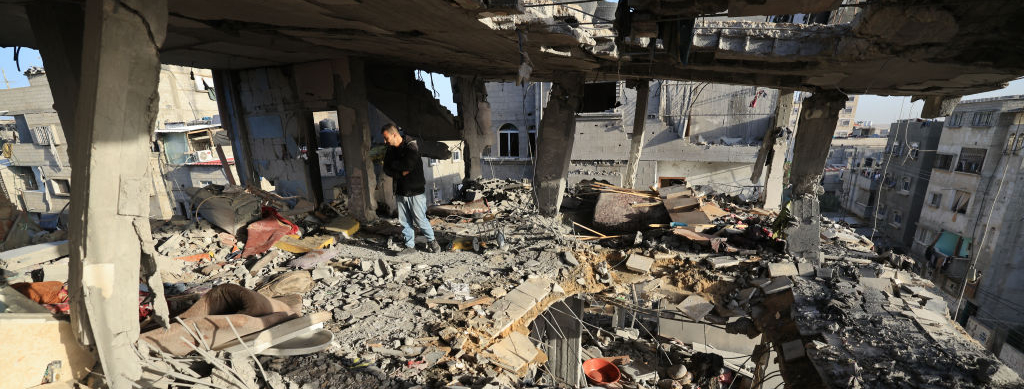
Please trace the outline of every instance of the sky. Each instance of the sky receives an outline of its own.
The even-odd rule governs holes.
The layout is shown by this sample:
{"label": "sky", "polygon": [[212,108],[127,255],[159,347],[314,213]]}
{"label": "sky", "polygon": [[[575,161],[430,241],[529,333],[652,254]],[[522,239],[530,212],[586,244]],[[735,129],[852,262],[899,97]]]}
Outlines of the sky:
{"label": "sky", "polygon": [[[912,104],[909,97],[862,95],[859,101],[855,119],[871,121],[876,126],[894,122],[902,118],[917,118],[920,114],[923,104],[923,100]],[[27,49],[21,49],[20,56],[21,71],[17,71],[13,57],[13,47],[2,47],[0,51],[0,67],[7,80],[6,84],[0,77],[0,88],[8,88],[23,87],[28,85],[27,79],[22,73],[30,66],[42,66],[42,61],[37,50]],[[422,77],[427,87],[431,87],[431,75],[433,79],[433,86],[441,103],[449,109],[453,114],[457,113],[456,107],[453,101],[450,80],[444,75],[418,72],[418,76]],[[989,97],[1024,94],[1024,79],[1019,79],[1010,83],[1007,88],[963,97],[964,100]]]}

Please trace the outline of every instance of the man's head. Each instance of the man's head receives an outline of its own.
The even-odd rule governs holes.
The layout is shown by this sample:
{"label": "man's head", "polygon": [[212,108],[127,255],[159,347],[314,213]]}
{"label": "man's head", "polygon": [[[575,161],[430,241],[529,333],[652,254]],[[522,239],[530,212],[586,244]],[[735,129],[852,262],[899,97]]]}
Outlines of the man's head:
{"label": "man's head", "polygon": [[398,130],[398,127],[393,123],[388,123],[381,128],[381,133],[384,139],[386,144],[395,147],[400,146],[403,140],[401,135]]}

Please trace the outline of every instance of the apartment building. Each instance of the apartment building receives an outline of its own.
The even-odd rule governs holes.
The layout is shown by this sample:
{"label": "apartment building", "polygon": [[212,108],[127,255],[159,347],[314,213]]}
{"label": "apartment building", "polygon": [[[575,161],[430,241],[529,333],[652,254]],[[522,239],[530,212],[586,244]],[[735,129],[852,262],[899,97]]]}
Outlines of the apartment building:
{"label": "apartment building", "polygon": [[[14,125],[0,131],[0,137],[4,144],[3,157],[0,161],[0,184],[5,195],[21,209],[41,216],[45,224],[67,210],[70,199],[71,168],[68,153],[69,146],[53,104],[49,83],[44,68],[33,67],[25,71],[30,86],[0,90],[0,115],[14,117]],[[159,87],[159,108],[154,130],[178,127],[210,122],[219,113],[210,70],[162,64]],[[165,219],[175,212],[169,187],[176,187],[174,179],[188,179],[181,185],[193,183],[189,175],[171,174],[161,166],[168,161],[160,155],[161,147],[155,141],[152,165],[153,172],[164,172],[163,178],[173,182],[165,184],[160,174],[155,174],[151,189],[151,215]],[[226,177],[221,173],[213,182],[226,183]]]}
{"label": "apartment building", "polygon": [[[756,199],[762,187],[750,181],[753,165],[765,133],[771,125],[779,91],[763,88],[715,84],[656,80],[651,82],[644,128],[646,132],[636,176],[637,188],[682,181],[716,191]],[[577,139],[587,140],[573,143],[568,185],[587,179],[605,180],[616,185],[622,185],[628,159],[636,104],[636,91],[620,81],[586,84],[582,111],[576,118]],[[534,151],[536,147],[536,130],[539,126],[548,86],[542,83],[519,86],[508,83],[488,83],[487,88],[493,130],[497,139],[487,155],[485,150],[483,177],[512,178],[532,178]]]}
{"label": "apartment building", "polygon": [[872,217],[877,198],[881,173],[881,158],[885,143],[885,138],[840,138],[833,140],[829,153],[826,169],[823,175],[824,198],[826,204],[836,203],[841,208],[844,215],[851,215],[866,223]]}
{"label": "apartment building", "polygon": [[911,251],[919,259],[917,271],[934,281],[948,296],[951,301],[963,303],[952,306],[958,319],[972,335],[1004,359],[1021,357],[1019,350],[1024,350],[1024,335],[1017,324],[1024,320],[1024,266],[1024,187],[1024,157],[1021,150],[1024,146],[1024,95],[962,101],[945,121],[935,156],[924,203]]}
{"label": "apartment building", "polygon": [[944,122],[934,120],[906,119],[891,124],[883,156],[879,161],[882,174],[877,196],[878,200],[873,223],[875,243],[880,246],[907,254],[911,249],[922,209],[925,200],[938,145]]}

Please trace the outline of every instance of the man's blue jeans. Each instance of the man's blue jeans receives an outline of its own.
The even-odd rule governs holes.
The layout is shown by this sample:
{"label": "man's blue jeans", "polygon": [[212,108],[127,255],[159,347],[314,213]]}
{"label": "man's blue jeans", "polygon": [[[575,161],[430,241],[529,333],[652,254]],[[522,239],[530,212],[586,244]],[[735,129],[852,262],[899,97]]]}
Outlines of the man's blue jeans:
{"label": "man's blue jeans", "polygon": [[415,223],[416,227],[420,229],[425,237],[430,241],[434,241],[435,237],[432,228],[426,216],[426,201],[424,193],[413,196],[396,196],[396,201],[398,210],[399,220],[403,228],[402,233],[405,240],[405,246],[411,248],[415,246],[414,239],[416,234],[411,223]]}

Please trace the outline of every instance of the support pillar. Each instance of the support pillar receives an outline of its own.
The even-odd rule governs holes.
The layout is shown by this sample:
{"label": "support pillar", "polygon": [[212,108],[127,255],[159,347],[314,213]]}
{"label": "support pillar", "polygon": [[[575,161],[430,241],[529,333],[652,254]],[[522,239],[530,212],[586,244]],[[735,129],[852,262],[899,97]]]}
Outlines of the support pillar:
{"label": "support pillar", "polygon": [[[533,321],[532,336],[545,341],[540,346],[547,356],[546,368],[555,381],[545,383],[554,387],[560,384],[567,384],[573,387],[582,387],[585,383],[581,361],[582,357],[582,344],[583,324],[578,318],[583,317],[583,300],[575,296],[571,296],[560,302],[556,302],[537,319]],[[547,374],[543,378],[549,378]]]}
{"label": "support pillar", "polygon": [[494,141],[490,133],[491,123],[491,114],[489,102],[486,101],[486,90],[483,80],[474,76],[457,76],[452,78],[453,92],[459,111],[458,123],[464,145],[463,150],[463,159],[465,166],[464,180],[476,180],[482,178],[482,154],[484,149]]}
{"label": "support pillar", "polygon": [[765,136],[765,144],[768,148],[763,160],[759,157],[759,162],[753,170],[752,182],[758,182],[762,166],[766,160],[763,197],[763,208],[767,210],[779,210],[782,202],[782,194],[785,182],[784,178],[785,172],[785,160],[790,141],[789,126],[792,114],[794,93],[792,90],[780,90],[779,93],[772,127]]}
{"label": "support pillar", "polygon": [[576,121],[576,114],[581,107],[584,84],[584,76],[579,73],[570,73],[557,76],[551,87],[548,104],[544,109],[543,116],[537,136],[537,157],[534,167],[534,190],[539,212],[545,216],[553,216],[557,215],[565,188],[567,175],[573,146]]}
{"label": "support pillar", "polygon": [[371,131],[379,131],[379,129],[369,129],[368,113],[369,105],[367,98],[364,71],[364,63],[361,59],[345,58],[332,61],[334,82],[338,104],[339,131],[349,197],[348,208],[351,215],[363,223],[376,220],[376,200],[373,193],[376,183],[372,160],[369,154],[371,143]]}
{"label": "support pillar", "polygon": [[251,186],[260,187],[260,180],[253,162],[253,153],[251,147],[251,137],[247,123],[242,114],[242,106],[239,98],[240,94],[239,89],[238,72],[230,70],[213,70],[213,79],[217,96],[218,109],[221,117],[222,126],[227,132],[232,143],[235,167],[239,176],[238,184],[244,186]]}
{"label": "support pillar", "polygon": [[637,170],[642,151],[645,135],[645,123],[649,93],[650,81],[645,79],[637,81],[635,88],[636,90],[636,98],[635,111],[629,158],[627,164],[626,173],[624,179],[624,187],[636,189],[636,178]]}
{"label": "support pillar", "polygon": [[845,107],[847,96],[839,91],[816,91],[813,95],[803,101],[794,148],[793,160],[790,173],[790,182],[792,186],[792,200],[790,204],[790,212],[796,225],[786,228],[788,252],[793,256],[802,258],[817,264],[820,260],[820,213],[818,196],[823,193],[823,188],[820,184],[828,152],[837,123],[839,111]]}
{"label": "support pillar", "polygon": [[[150,175],[150,139],[157,113],[160,64],[158,49],[165,39],[168,12],[166,0],[89,0],[85,6],[83,30],[80,40],[61,39],[66,48],[81,43],[81,72],[71,140],[72,192],[69,238],[70,242],[69,291],[74,327],[80,331],[83,342],[95,348],[101,362],[106,383],[113,388],[128,388],[142,376],[142,368],[132,347],[139,337],[138,310],[138,287],[143,234],[148,234]],[[74,85],[60,85],[54,88],[69,89]],[[65,74],[57,79],[74,79]]]}

